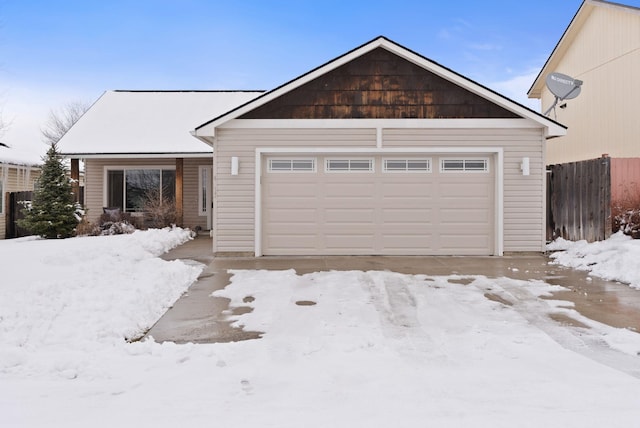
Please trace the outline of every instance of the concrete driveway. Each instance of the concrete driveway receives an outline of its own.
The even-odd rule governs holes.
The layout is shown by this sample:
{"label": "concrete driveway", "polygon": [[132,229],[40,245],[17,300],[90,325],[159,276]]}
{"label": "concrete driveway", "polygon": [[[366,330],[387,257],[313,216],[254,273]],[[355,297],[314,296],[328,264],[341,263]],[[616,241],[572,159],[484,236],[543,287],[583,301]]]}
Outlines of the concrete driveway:
{"label": "concrete driveway", "polygon": [[[300,274],[328,270],[386,270],[409,274],[446,275],[483,275],[489,277],[506,277],[523,280],[539,279],[548,283],[563,286],[569,290],[556,293],[552,298],[574,302],[576,310],[586,317],[615,327],[626,328],[640,332],[640,290],[632,289],[626,285],[590,277],[586,273],[550,264],[548,258],[542,254],[528,254],[499,257],[412,257],[362,256],[336,257],[272,257],[250,258],[213,258],[211,238],[200,236],[164,255],[165,260],[190,260],[207,265],[197,281],[189,289],[148,332],[158,342],[197,343],[229,342],[261,337],[258,332],[246,332],[229,326],[228,315],[242,313],[250,308],[236,308],[232,313],[228,307],[228,300],[211,296],[212,292],[225,287],[229,282],[228,269],[260,269],[275,270],[294,269]],[[562,324],[579,325],[577,321],[564,317],[555,320]]]}

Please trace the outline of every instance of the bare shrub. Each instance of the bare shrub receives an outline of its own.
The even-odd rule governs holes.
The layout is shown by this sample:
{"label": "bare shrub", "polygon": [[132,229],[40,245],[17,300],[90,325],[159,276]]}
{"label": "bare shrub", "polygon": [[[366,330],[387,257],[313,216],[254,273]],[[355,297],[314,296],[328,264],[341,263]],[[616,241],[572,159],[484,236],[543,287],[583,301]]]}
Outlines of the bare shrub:
{"label": "bare shrub", "polygon": [[145,225],[150,228],[162,228],[175,225],[177,220],[177,212],[175,200],[164,197],[159,191],[149,191],[146,196],[144,206]]}
{"label": "bare shrub", "polygon": [[612,225],[613,233],[622,230],[624,234],[628,235],[636,239],[640,239],[640,186],[636,183],[632,183],[628,186],[626,186],[622,197],[618,200],[612,202]]}

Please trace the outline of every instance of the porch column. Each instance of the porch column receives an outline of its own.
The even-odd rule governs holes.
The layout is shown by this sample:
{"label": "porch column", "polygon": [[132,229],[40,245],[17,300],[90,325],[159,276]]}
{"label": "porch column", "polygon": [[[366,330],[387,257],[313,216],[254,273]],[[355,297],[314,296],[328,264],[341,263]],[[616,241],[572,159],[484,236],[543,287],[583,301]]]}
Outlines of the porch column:
{"label": "porch column", "polygon": [[184,163],[184,158],[176,158],[176,168],[175,191],[176,220],[176,225],[182,227],[183,225],[183,217],[184,213],[183,208],[183,185]]}
{"label": "porch column", "polygon": [[76,159],[71,159],[70,170],[70,174],[72,181],[72,187],[73,199],[75,203],[82,202],[84,201],[80,201],[80,183],[79,178],[80,180],[79,165],[79,159],[75,158]]}

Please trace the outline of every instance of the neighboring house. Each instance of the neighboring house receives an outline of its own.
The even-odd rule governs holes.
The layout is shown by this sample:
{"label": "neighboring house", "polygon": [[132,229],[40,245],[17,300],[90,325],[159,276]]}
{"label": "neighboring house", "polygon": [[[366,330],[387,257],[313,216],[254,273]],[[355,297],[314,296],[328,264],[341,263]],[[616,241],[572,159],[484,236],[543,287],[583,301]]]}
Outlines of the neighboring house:
{"label": "neighboring house", "polygon": [[3,160],[0,157],[0,239],[5,239],[8,225],[9,212],[10,208],[9,203],[9,195],[14,192],[29,191],[33,191],[36,182],[40,175],[40,166],[28,162],[24,162],[13,160]]}
{"label": "neighboring house", "polygon": [[546,111],[553,103],[555,98],[545,86],[546,76],[553,72],[558,72],[583,81],[580,95],[575,99],[564,102],[549,113],[550,117],[569,127],[566,135],[549,141],[547,148],[547,165],[598,158],[605,154],[613,158],[623,158],[640,157],[640,123],[637,104],[640,94],[640,8],[597,0],[585,0],[580,7],[528,92],[529,98],[541,99],[541,111]]}
{"label": "neighboring house", "polygon": [[[566,134],[564,126],[381,36],[265,94],[235,93],[234,104],[194,123],[196,117],[185,111],[179,121],[155,114],[164,93],[110,92],[95,104],[61,141],[61,150],[73,159],[85,159],[86,201],[92,212],[117,202],[129,210],[127,175],[131,169],[135,179],[151,166],[158,182],[164,179],[165,170],[174,171],[177,193],[183,192],[184,226],[195,225],[187,211],[202,214],[211,191],[213,208],[206,227],[213,230],[213,251],[219,255],[501,255],[505,252],[543,251],[545,242],[545,170],[544,147],[546,139]],[[190,93],[172,93],[171,110],[180,111]],[[202,173],[213,167],[213,189],[205,191]],[[114,127],[126,142],[108,136]],[[183,138],[190,128],[197,139]],[[181,138],[168,138],[168,127]],[[142,120],[128,117],[140,114],[147,116]],[[150,94],[157,94],[156,104]]]}
{"label": "neighboring house", "polygon": [[223,113],[260,95],[261,91],[108,91],[101,96],[59,142],[60,151],[71,159],[71,171],[78,171],[78,160],[84,160],[84,203],[89,221],[96,222],[107,206],[140,215],[145,194],[150,191],[162,192],[163,196],[174,199],[181,217],[179,224],[192,228],[210,229],[212,194],[212,149],[192,137],[189,131],[202,122]]}
{"label": "neighboring house", "polygon": [[[578,98],[562,101],[547,114],[569,128],[567,134],[549,141],[545,150],[550,172],[549,182],[554,183],[549,193],[549,240],[559,236],[572,240],[586,239],[590,241],[606,239],[617,224],[615,216],[630,209],[636,209],[640,200],[640,123],[637,104],[640,92],[640,8],[598,0],[585,0],[580,7],[541,70],[528,93],[529,97],[541,99],[541,111],[545,112],[553,105],[555,97],[546,86],[547,75],[556,72],[583,81]],[[595,160],[604,156],[610,158],[604,161]]]}

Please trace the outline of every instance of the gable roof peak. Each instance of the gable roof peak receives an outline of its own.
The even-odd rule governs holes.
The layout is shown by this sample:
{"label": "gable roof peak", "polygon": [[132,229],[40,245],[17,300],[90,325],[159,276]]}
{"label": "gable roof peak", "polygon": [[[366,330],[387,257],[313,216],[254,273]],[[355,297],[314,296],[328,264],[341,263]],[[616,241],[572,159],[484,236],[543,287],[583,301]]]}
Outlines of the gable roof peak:
{"label": "gable roof peak", "polygon": [[477,95],[490,101],[521,117],[530,119],[544,126],[554,128],[556,132],[564,132],[564,127],[552,120],[462,75],[416,52],[411,50],[384,36],[379,36],[323,64],[302,75],[287,82],[233,109],[202,124],[194,129],[191,134],[197,138],[206,138],[215,135],[215,128],[231,120],[236,119],[249,112],[313,80],[378,48],[383,48],[395,55],[416,65]]}

